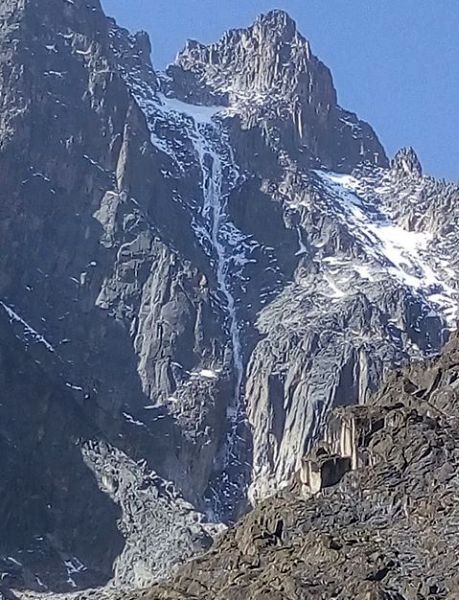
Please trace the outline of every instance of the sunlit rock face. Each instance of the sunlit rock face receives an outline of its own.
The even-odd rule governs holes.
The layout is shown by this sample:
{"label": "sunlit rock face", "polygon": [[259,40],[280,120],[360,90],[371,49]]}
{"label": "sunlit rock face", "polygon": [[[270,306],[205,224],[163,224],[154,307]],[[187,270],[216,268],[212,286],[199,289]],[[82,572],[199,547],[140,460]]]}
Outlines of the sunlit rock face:
{"label": "sunlit rock face", "polygon": [[[182,568],[172,579],[141,593],[148,600],[184,600],[199,589],[203,600],[225,599],[229,591],[233,596],[248,599],[269,597],[320,600],[324,598],[371,600],[414,600],[418,597],[453,600],[458,586],[457,563],[458,540],[457,531],[458,508],[456,500],[459,482],[455,465],[459,454],[458,417],[459,341],[456,334],[440,358],[421,362],[392,373],[383,386],[364,406],[340,407],[334,410],[323,438],[307,456],[288,488],[262,503],[223,536],[208,553]],[[440,549],[433,558],[431,547]],[[141,594],[132,593],[130,598],[138,598]]]}
{"label": "sunlit rock face", "polygon": [[274,152],[278,160],[282,151],[303,165],[311,164],[322,165],[332,169],[349,169],[364,161],[379,166],[388,166],[386,155],[371,127],[338,105],[336,92],[330,71],[312,52],[309,42],[298,31],[295,23],[285,12],[277,10],[260,16],[251,28],[230,31],[217,43],[208,46],[189,41],[168,71],[182,97],[191,102],[208,103],[212,98],[228,104],[229,112],[238,117],[242,130],[258,130],[267,148]]}
{"label": "sunlit rock face", "polygon": [[[143,586],[171,572],[176,565],[207,548],[215,534],[254,504],[285,486],[304,464],[303,458],[322,434],[332,408],[366,402],[390,366],[437,353],[455,325],[457,296],[457,188],[425,176],[413,149],[401,151],[390,164],[372,128],[339,106],[329,70],[318,60],[292,20],[283,11],[268,12],[247,29],[230,32],[210,47],[190,41],[164,74],[153,70],[147,34],[132,35],[105,16],[96,0],[8,1],[0,5],[0,320],[0,406],[4,504],[0,503],[0,562],[4,586],[61,592],[114,581],[118,587]],[[354,463],[352,430],[346,431],[347,454],[334,453]],[[79,504],[75,481],[81,482],[85,502]],[[37,457],[31,474],[29,455]]]}

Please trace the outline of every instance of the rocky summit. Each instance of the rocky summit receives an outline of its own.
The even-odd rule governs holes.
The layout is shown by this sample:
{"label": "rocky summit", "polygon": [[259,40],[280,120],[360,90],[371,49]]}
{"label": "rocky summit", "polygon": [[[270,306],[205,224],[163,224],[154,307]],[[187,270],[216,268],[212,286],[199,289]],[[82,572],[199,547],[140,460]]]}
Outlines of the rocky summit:
{"label": "rocky summit", "polygon": [[[459,186],[427,176],[413,148],[403,149],[390,160],[372,127],[339,105],[331,74],[286,12],[276,10],[260,16],[250,28],[231,31],[209,46],[190,40],[165,72],[155,70],[146,33],[131,34],[103,13],[99,0],[0,0],[0,589],[4,596],[129,594],[172,576],[172,584],[141,593],[151,598],[350,598],[366,600],[432,600],[459,597],[451,554],[455,556],[456,337],[442,358],[436,359],[456,328],[458,298]],[[204,553],[197,563],[182,564]]]}

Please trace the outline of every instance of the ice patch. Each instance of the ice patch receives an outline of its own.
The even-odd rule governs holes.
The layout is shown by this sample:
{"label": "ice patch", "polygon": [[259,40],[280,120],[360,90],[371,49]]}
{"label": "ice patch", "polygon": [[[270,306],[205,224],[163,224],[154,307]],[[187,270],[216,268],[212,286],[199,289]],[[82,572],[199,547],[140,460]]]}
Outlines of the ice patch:
{"label": "ice patch", "polygon": [[[333,210],[339,217],[354,238],[360,242],[369,261],[369,265],[350,264],[361,277],[370,280],[373,269],[378,267],[408,287],[413,289],[427,300],[437,306],[449,324],[454,325],[457,308],[457,292],[449,282],[448,266],[441,261],[436,260],[431,248],[433,237],[429,232],[407,230],[392,221],[391,217],[375,202],[369,203],[364,196],[362,183],[356,177],[324,171],[315,171],[329,198],[334,202]],[[336,297],[342,292],[331,280],[327,280]]]}
{"label": "ice patch", "polygon": [[331,297],[336,298],[342,298],[346,296],[346,293],[338,288],[334,281],[328,276],[325,276],[325,280],[329,286],[332,292]]}
{"label": "ice patch", "polygon": [[372,207],[366,207],[363,200],[354,192],[359,189],[360,183],[352,176],[334,174],[316,171],[322,180],[338,198],[343,215],[348,225],[352,227],[354,235],[360,239],[367,247],[368,253],[386,264],[392,274],[411,287],[419,288],[441,283],[433,272],[422,256],[432,238],[430,234],[419,232],[408,231],[392,223],[388,216]]}
{"label": "ice patch", "polygon": [[372,280],[371,272],[369,267],[365,265],[357,264],[353,264],[354,269],[362,279]]}
{"label": "ice patch", "polygon": [[67,582],[74,588],[78,587],[72,576],[73,575],[78,574],[86,570],[85,566],[78,558],[74,557],[71,559],[64,561],[67,571],[68,578]]}
{"label": "ice patch", "polygon": [[212,106],[196,105],[187,103],[174,98],[170,98],[159,92],[156,96],[159,102],[158,109],[163,112],[173,112],[190,117],[196,123],[204,124],[205,123],[210,124],[215,116],[225,110],[225,108],[221,106]]}
{"label": "ice patch", "polygon": [[83,388],[79,386],[71,384],[70,382],[66,382],[66,387],[67,387],[76,391],[83,391]]}
{"label": "ice patch", "polygon": [[302,232],[300,227],[297,227],[298,242],[299,248],[297,252],[296,251],[295,256],[301,256],[307,254],[308,254],[308,250],[303,241],[302,236]]}

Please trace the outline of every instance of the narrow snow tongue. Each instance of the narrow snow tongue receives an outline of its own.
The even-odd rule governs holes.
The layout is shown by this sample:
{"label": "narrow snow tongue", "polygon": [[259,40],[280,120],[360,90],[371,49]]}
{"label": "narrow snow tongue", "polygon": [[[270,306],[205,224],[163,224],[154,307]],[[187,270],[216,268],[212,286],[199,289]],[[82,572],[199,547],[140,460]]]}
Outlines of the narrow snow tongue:
{"label": "narrow snow tongue", "polygon": [[[233,382],[226,409],[226,433],[214,462],[214,474],[210,479],[205,498],[208,513],[211,519],[219,522],[232,520],[247,503],[247,493],[251,467],[249,461],[251,449],[250,432],[247,423],[243,391],[245,372],[245,360],[242,339],[244,325],[240,320],[237,306],[239,302],[237,293],[244,266],[252,260],[247,256],[251,243],[246,235],[239,231],[229,217],[227,207],[229,196],[239,181],[239,173],[226,132],[218,119],[218,114],[224,107],[195,105],[151,91],[141,89],[135,84],[134,89],[139,103],[147,117],[153,145],[171,160],[178,177],[187,172],[192,164],[196,166],[198,176],[197,199],[187,199],[186,206],[191,218],[191,226],[198,244],[208,259],[215,278],[216,287],[212,295],[219,310],[223,312],[229,352],[223,359],[223,368],[230,373]],[[200,376],[211,379],[217,377],[214,371],[203,365]],[[175,131],[175,140],[163,132]]]}
{"label": "narrow snow tongue", "polygon": [[[247,457],[249,433],[245,411],[243,391],[244,371],[245,371],[241,333],[241,325],[239,321],[233,289],[235,274],[232,270],[232,259],[237,255],[240,262],[240,248],[234,245],[239,239],[233,235],[234,226],[229,221],[227,210],[228,197],[238,178],[231,149],[224,138],[224,134],[219,124],[211,119],[200,122],[195,116],[194,120],[194,131],[189,132],[198,160],[201,173],[201,185],[203,200],[201,211],[211,248],[211,255],[216,264],[216,272],[218,291],[223,301],[227,316],[227,324],[232,350],[234,389],[227,408],[227,422],[228,430],[225,443],[218,461],[216,476],[210,482],[206,497],[209,513],[212,519],[225,522],[237,516],[240,509],[246,502],[250,465],[243,457]],[[200,230],[198,240],[202,241],[202,235]]]}

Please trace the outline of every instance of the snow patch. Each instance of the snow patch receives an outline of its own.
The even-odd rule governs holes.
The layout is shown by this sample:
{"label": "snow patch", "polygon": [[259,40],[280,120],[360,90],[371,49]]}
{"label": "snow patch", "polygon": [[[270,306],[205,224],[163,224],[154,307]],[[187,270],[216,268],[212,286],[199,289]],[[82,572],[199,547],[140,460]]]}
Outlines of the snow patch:
{"label": "snow patch", "polygon": [[67,582],[74,588],[78,587],[72,576],[73,575],[81,573],[87,569],[83,563],[77,558],[73,556],[73,558],[64,561],[67,571],[68,578]]}
{"label": "snow patch", "polygon": [[213,380],[218,379],[218,376],[216,372],[212,370],[206,369],[202,369],[199,373],[200,376],[207,379],[211,379]]}
{"label": "snow patch", "polygon": [[123,416],[127,422],[133,425],[141,427],[144,427],[145,425],[143,422],[136,419],[130,414],[125,412],[122,412]]}
{"label": "snow patch", "polygon": [[[354,270],[364,279],[372,280],[371,272],[377,267],[435,305],[448,323],[454,325],[457,312],[457,292],[449,282],[451,278],[448,272],[448,265],[435,259],[435,254],[432,249],[433,237],[430,232],[408,230],[393,222],[391,216],[376,202],[369,202],[365,197],[362,182],[354,176],[317,170],[315,172],[328,198],[334,202],[333,211],[340,217],[342,222],[356,240],[360,242],[369,261],[369,265],[353,264],[349,261]],[[341,292],[331,279],[326,279],[337,298]]]}
{"label": "snow patch", "polygon": [[191,118],[195,123],[204,124],[204,123],[211,124],[215,116],[225,110],[223,106],[212,106],[196,105],[184,102],[174,98],[170,98],[159,92],[156,96],[158,100],[158,110],[167,113],[174,112],[181,115],[185,115]]}

